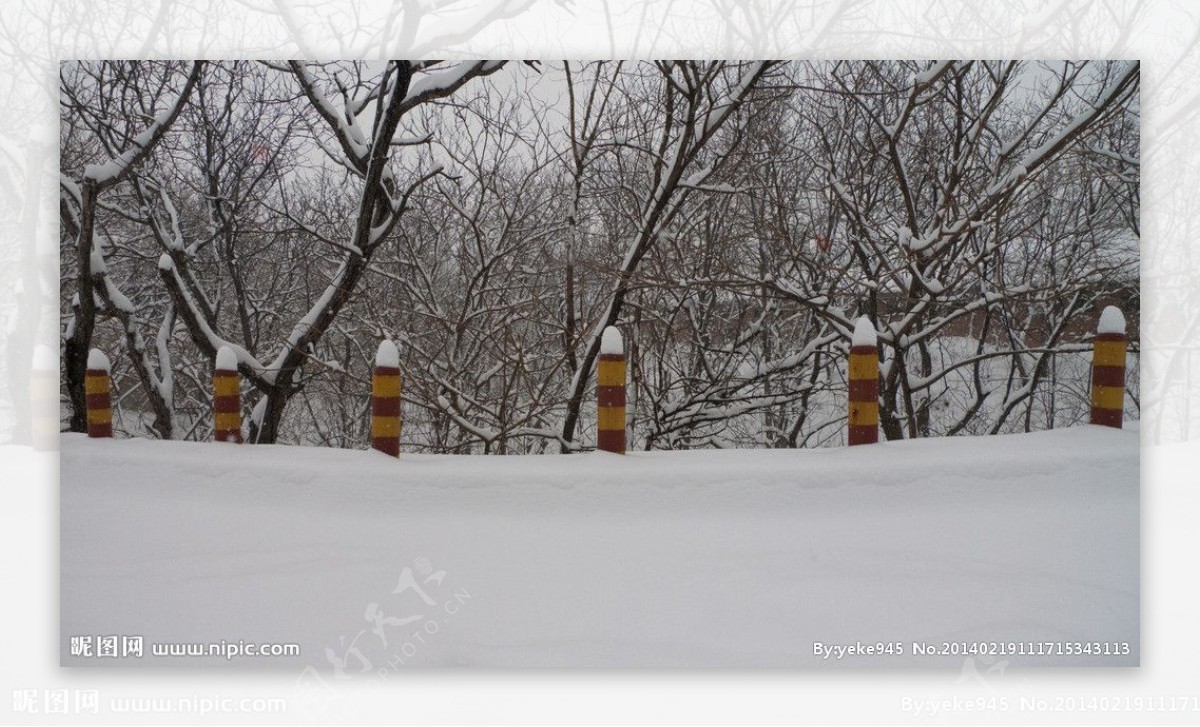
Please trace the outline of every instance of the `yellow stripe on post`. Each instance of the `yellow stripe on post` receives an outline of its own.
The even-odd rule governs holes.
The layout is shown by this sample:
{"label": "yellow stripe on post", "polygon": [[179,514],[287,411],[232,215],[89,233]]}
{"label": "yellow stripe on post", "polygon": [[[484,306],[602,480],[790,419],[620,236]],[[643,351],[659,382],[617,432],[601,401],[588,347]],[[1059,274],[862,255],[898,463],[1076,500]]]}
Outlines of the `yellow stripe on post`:
{"label": "yellow stripe on post", "polygon": [[1126,359],[1127,345],[1124,340],[1103,340],[1097,339],[1094,344],[1093,361],[1093,366],[1118,366],[1124,368]]}
{"label": "yellow stripe on post", "polygon": [[598,429],[605,430],[624,430],[626,422],[626,414],[625,407],[599,407],[597,411],[597,423]]}
{"label": "yellow stripe on post", "polygon": [[85,394],[109,394],[111,389],[110,379],[108,375],[93,375],[85,377]]}
{"label": "yellow stripe on post", "polygon": [[1092,392],[1092,406],[1112,410],[1119,410],[1123,409],[1124,403],[1124,387],[1114,387],[1110,386],[1094,385]]}
{"label": "yellow stripe on post", "polygon": [[597,386],[625,386],[627,373],[625,360],[602,360],[598,363]]}
{"label": "yellow stripe on post", "polygon": [[848,375],[850,379],[862,380],[865,379],[877,379],[878,375],[878,357],[876,353],[866,354],[851,353],[849,360],[849,368]]}
{"label": "yellow stripe on post", "polygon": [[401,378],[399,374],[380,374],[377,371],[373,378],[372,385],[372,395],[379,397],[396,397],[401,395]]}
{"label": "yellow stripe on post", "polygon": [[218,371],[214,377],[214,392],[216,396],[239,396],[240,392],[240,376],[235,372],[229,372],[229,373]]}
{"label": "yellow stripe on post", "polygon": [[877,402],[852,402],[849,409],[849,424],[852,426],[877,426],[879,422],[879,410]]}
{"label": "yellow stripe on post", "polygon": [[374,437],[394,437],[399,435],[401,430],[401,424],[398,417],[392,416],[372,416],[372,432]]}

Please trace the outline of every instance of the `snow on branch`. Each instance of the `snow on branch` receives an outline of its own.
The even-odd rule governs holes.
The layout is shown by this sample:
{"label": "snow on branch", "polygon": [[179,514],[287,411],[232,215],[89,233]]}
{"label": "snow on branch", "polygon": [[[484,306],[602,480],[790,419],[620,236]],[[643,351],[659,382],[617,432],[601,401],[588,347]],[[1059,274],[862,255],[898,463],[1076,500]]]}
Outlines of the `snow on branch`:
{"label": "snow on branch", "polygon": [[269,386],[274,383],[276,370],[263,364],[242,346],[227,340],[215,332],[189,295],[176,267],[170,256],[165,253],[159,257],[158,270],[177,310],[182,317],[195,343],[207,357],[215,359],[218,351],[223,347],[228,347],[236,355],[239,371],[259,387]]}
{"label": "snow on branch", "polygon": [[473,78],[489,75],[497,71],[505,65],[506,61],[500,60],[486,60],[484,61],[462,61],[443,68],[423,71],[410,83],[408,91],[402,102],[402,110],[407,111],[422,103],[452,94]]}
{"label": "snow on branch", "polygon": [[1006,173],[1002,175],[989,186],[978,201],[957,219],[909,240],[909,249],[916,253],[932,256],[967,232],[978,222],[1003,202],[1011,197],[1034,172],[1049,163],[1103,117],[1114,106],[1118,99],[1136,85],[1139,71],[1139,63],[1133,61],[1123,64],[1118,72],[1086,110],[1078,114],[1059,131],[1029,152]]}
{"label": "snow on branch", "polygon": [[128,173],[145,159],[170,128],[181,113],[202,73],[204,61],[195,61],[192,65],[192,69],[179,96],[174,103],[156,117],[150,126],[133,138],[128,148],[116,157],[102,164],[92,164],[85,167],[83,176],[84,182],[93,184],[98,190],[114,185],[123,179]]}

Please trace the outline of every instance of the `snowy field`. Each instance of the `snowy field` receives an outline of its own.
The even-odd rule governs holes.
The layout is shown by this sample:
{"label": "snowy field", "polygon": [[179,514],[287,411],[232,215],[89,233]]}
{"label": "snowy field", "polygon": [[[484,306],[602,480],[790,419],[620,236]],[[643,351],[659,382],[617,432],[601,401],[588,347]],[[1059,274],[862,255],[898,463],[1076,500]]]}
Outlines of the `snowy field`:
{"label": "snowy field", "polygon": [[[63,437],[61,459],[61,661],[65,665],[284,667],[318,680],[369,680],[411,666],[570,666],[687,667],[934,666],[986,670],[1009,665],[1133,666],[1139,662],[1139,433],[1088,426],[1034,434],[908,441],[848,449],[660,452],[617,455],[474,457],[403,455],[399,462],[372,451]],[[914,655],[913,642],[954,650],[979,642],[1129,643],[1126,655]],[[152,643],[299,643],[297,657],[154,656]],[[142,658],[71,656],[72,635],[142,635]],[[822,658],[814,653],[817,642],[826,646],[899,642],[903,653]]]}

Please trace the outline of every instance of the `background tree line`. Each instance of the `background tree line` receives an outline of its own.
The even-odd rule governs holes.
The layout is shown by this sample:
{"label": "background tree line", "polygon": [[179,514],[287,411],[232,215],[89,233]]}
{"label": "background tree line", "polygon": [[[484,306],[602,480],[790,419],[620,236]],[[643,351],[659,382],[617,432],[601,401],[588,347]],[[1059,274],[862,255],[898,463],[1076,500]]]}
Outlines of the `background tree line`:
{"label": "background tree line", "polygon": [[[881,427],[888,438],[1032,430],[1087,421],[1086,338],[1101,302],[1116,302],[1136,319],[1138,254],[1138,65],[1118,62],[435,62],[159,62],[67,62],[61,65],[61,251],[64,427],[82,430],[82,378],[87,348],[100,346],[114,360],[116,427],[134,436],[209,439],[209,385],[216,348],[230,344],[239,355],[251,440],[362,448],[368,440],[370,364],[383,337],[400,343],[405,385],[405,449],[457,453],[558,452],[591,447],[592,377],[604,326],[623,329],[630,358],[630,445],[648,448],[820,446],[844,441],[845,350],[857,315],[873,320],[882,344]],[[1136,369],[1129,388],[1137,407]]]}

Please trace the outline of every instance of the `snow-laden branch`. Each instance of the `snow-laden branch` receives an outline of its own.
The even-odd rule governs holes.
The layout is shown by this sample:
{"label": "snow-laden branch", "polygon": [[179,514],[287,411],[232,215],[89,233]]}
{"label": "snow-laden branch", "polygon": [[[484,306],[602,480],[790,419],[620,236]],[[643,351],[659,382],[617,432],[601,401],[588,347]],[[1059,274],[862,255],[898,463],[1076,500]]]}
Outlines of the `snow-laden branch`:
{"label": "snow-laden branch", "polygon": [[910,240],[908,244],[909,249],[928,258],[934,256],[964,234],[1006,200],[1010,199],[1032,174],[1055,159],[1063,150],[1073,143],[1115,106],[1118,100],[1136,86],[1140,65],[1135,61],[1125,63],[1088,109],[1078,114],[1058,132],[1023,156],[1016,164],[987,187],[977,201],[955,221],[938,227]]}
{"label": "snow-laden branch", "polygon": [[215,331],[190,295],[171,257],[165,253],[159,259],[158,270],[175,308],[191,334],[193,340],[206,357],[214,360],[218,351],[223,347],[231,349],[237,357],[239,371],[260,389],[266,389],[274,385],[276,369],[262,363],[241,345],[223,338]]}
{"label": "snow-laden branch", "polygon": [[154,121],[144,130],[133,138],[127,148],[117,156],[103,163],[89,165],[84,168],[83,179],[84,184],[90,183],[99,191],[116,184],[122,180],[147,157],[175,122],[186,104],[202,73],[205,61],[195,61],[180,94],[175,101],[156,117]]}

